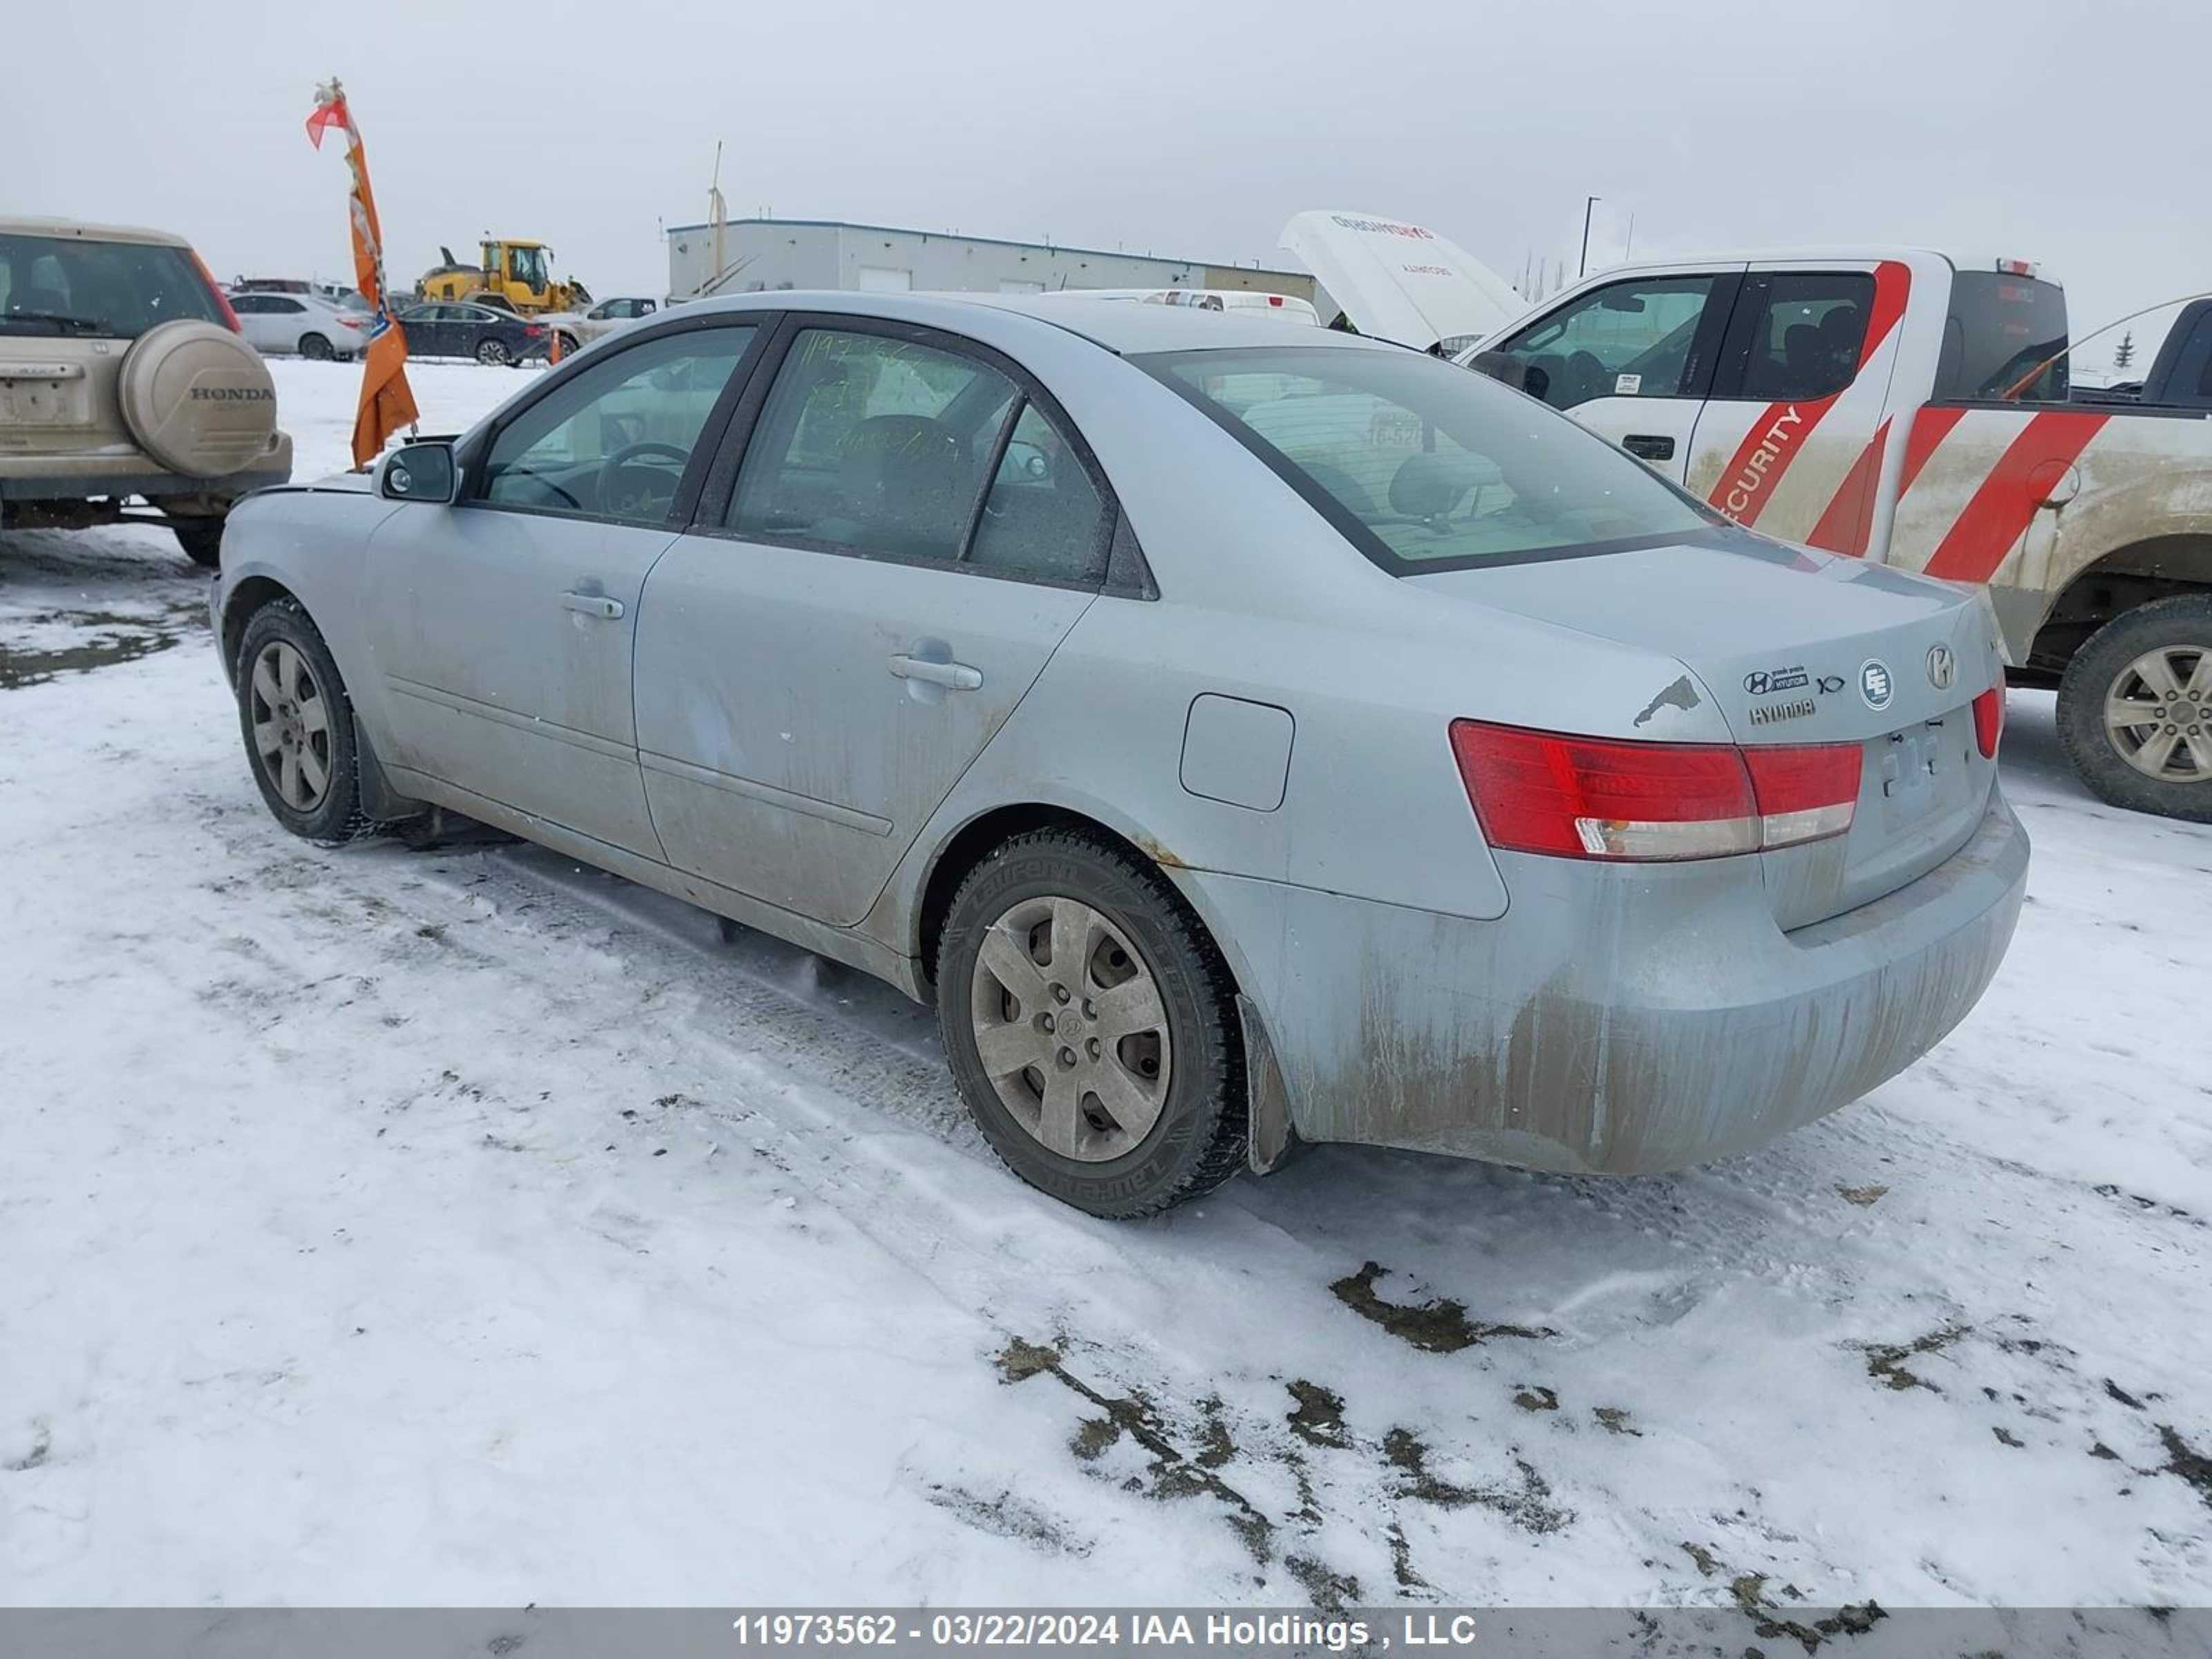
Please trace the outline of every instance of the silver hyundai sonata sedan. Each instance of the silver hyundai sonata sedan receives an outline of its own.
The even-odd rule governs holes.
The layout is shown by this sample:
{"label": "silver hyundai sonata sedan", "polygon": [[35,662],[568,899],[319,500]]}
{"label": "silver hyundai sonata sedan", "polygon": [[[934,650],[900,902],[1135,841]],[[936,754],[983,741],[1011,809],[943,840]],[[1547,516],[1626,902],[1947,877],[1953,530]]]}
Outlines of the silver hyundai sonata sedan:
{"label": "silver hyundai sonata sedan", "polygon": [[1748,535],[1540,403],[1440,360],[1335,333],[1161,307],[785,292],[684,307],[542,375],[462,439],[396,450],[373,473],[258,495],[231,515],[212,606],[255,780],[280,823],[326,843],[443,808],[501,828],[862,969],[936,1005],[952,1074],[984,1133],[1018,1175],[1085,1211],[1122,1218],[1159,1211],[1305,1142],[1368,1141],[1566,1172],[1647,1173],[1741,1152],[1853,1100],[1913,1062],[1968,1012],[2014,932],[2029,848],[1996,784],[2002,665],[1988,611],[1965,590]]}

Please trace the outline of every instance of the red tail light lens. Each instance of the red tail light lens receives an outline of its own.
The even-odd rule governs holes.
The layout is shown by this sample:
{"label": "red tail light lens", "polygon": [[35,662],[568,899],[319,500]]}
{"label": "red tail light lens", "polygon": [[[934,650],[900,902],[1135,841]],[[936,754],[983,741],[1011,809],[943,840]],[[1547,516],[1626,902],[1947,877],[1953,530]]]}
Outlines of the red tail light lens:
{"label": "red tail light lens", "polygon": [[228,297],[195,249],[187,251],[198,274],[216,308],[221,320],[233,333],[242,333],[242,326]]}
{"label": "red tail light lens", "polygon": [[525,337],[532,338],[542,337],[546,331],[542,325],[530,324],[524,326]]}
{"label": "red tail light lens", "polygon": [[1984,758],[1993,760],[1997,757],[2005,715],[2006,687],[2002,679],[1998,684],[1975,698],[1972,706],[1978,747]]}
{"label": "red tail light lens", "polygon": [[1744,750],[1730,745],[1657,744],[1585,738],[1462,720],[1449,728],[1455,759],[1486,836],[1494,846],[1547,855],[1617,861],[1677,860],[1737,854],[1838,835],[1850,829],[1858,792],[1860,751],[1852,745]]}
{"label": "red tail light lens", "polygon": [[1771,848],[1846,833],[1854,817],[1863,756],[1857,744],[1746,749],[1741,751],[1763,820],[1762,845]]}

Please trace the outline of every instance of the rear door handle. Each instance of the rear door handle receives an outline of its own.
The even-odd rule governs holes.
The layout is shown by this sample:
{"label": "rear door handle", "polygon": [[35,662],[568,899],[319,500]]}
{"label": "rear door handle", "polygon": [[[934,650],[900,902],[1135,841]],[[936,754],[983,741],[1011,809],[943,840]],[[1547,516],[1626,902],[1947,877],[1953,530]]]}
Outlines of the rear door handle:
{"label": "rear door handle", "polygon": [[1675,442],[1672,435],[1655,434],[1628,434],[1621,440],[1622,447],[1631,454],[1647,460],[1663,460],[1671,459],[1674,453]]}
{"label": "rear door handle", "polygon": [[624,605],[619,601],[602,594],[568,592],[562,596],[563,607],[585,616],[605,620],[620,619],[625,613]]}
{"label": "rear door handle", "polygon": [[921,681],[949,689],[970,690],[981,688],[984,680],[979,669],[958,662],[942,662],[898,653],[889,658],[888,667],[894,678]]}

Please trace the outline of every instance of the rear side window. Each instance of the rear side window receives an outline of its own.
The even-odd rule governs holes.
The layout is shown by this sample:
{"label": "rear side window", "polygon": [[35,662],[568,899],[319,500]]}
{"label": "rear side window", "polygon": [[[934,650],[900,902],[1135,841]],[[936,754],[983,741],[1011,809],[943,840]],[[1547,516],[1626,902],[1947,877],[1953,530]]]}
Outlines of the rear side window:
{"label": "rear side window", "polygon": [[1723,350],[1725,383],[1741,389],[1735,395],[1764,401],[1818,398],[1842,391],[1855,377],[1875,292],[1871,273],[1780,271],[1754,276],[1747,283],[1731,323],[1729,339]]}
{"label": "rear side window", "polygon": [[1376,349],[1273,348],[1163,354],[1133,360],[1211,416],[1307,499],[1370,559],[1395,575],[1572,554],[1701,534],[1717,520],[1646,467],[1572,422],[1536,408],[1486,376],[1415,353]]}
{"label": "rear side window", "polygon": [[1085,581],[1101,574],[1106,526],[1100,495],[1074,450],[1042,411],[1033,404],[1025,405],[1012,430],[967,556],[974,565],[1049,580]]}
{"label": "rear side window", "polygon": [[213,295],[185,250],[166,245],[114,242],[0,233],[0,333],[131,338],[176,318],[222,323]]}
{"label": "rear side window", "polygon": [[1596,289],[1536,322],[1502,343],[1498,349],[1510,360],[1510,366],[1486,364],[1486,370],[1559,410],[1607,396],[1668,397],[1686,394],[1694,374],[1695,345],[1717,280],[1710,276],[1632,278]]}
{"label": "rear side window", "polygon": [[809,328],[795,335],[747,448],[732,499],[727,526],[744,535],[815,543],[904,558],[950,562],[959,557],[1018,395],[1012,381],[979,361],[901,337]]}
{"label": "rear side window", "polygon": [[[2055,284],[2002,272],[1959,270],[1954,276],[1935,393],[1938,400],[1974,400],[2009,397],[2025,401],[2063,401],[2070,392],[2066,359],[2049,362],[2068,348],[2064,293]],[[2031,373],[2035,377],[2016,392],[2013,390]]]}

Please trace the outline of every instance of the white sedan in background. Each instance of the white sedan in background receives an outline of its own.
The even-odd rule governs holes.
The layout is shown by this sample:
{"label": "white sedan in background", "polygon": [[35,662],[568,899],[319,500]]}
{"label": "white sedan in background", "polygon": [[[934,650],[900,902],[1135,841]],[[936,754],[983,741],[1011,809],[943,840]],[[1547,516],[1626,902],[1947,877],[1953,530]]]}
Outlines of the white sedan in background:
{"label": "white sedan in background", "polygon": [[362,350],[374,313],[339,304],[317,295],[255,291],[233,293],[227,297],[246,340],[263,354],[296,355],[313,360],[350,359]]}

